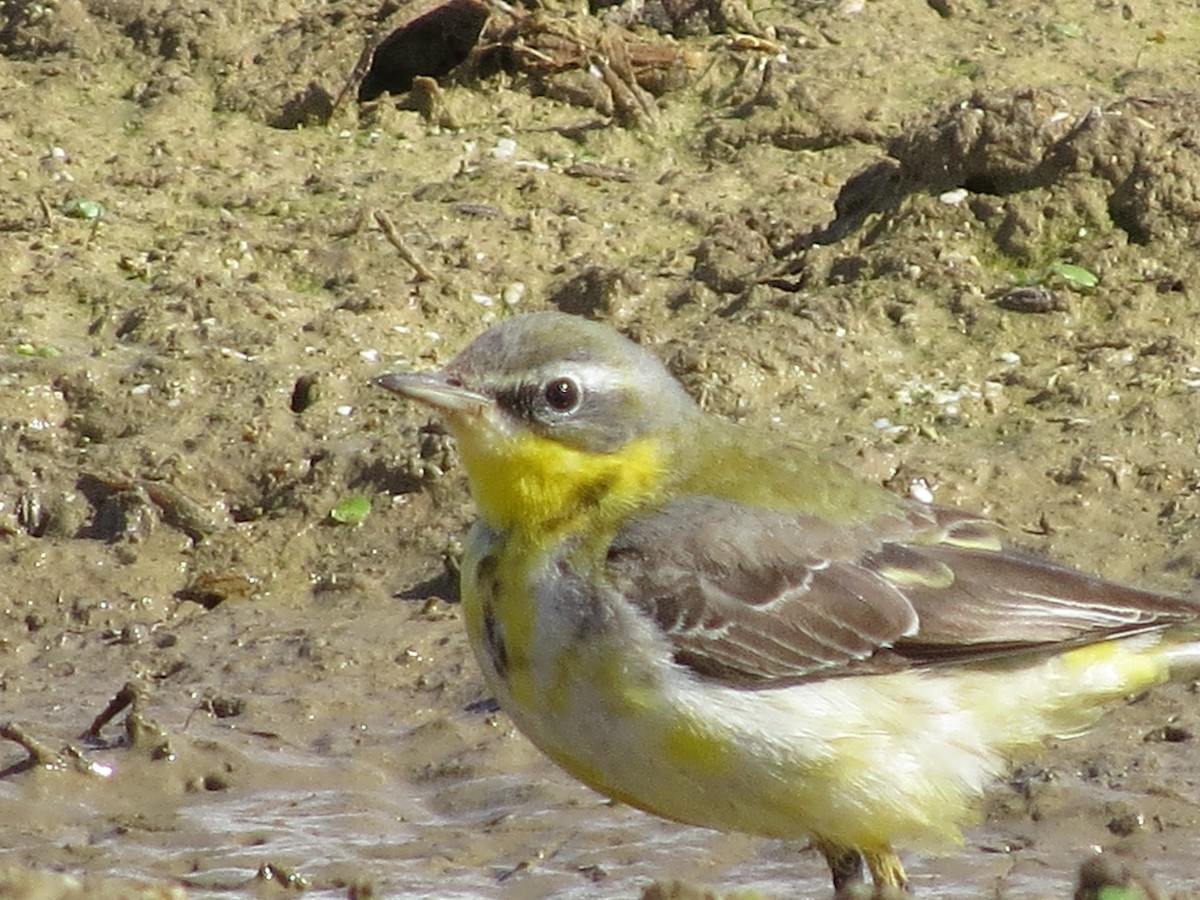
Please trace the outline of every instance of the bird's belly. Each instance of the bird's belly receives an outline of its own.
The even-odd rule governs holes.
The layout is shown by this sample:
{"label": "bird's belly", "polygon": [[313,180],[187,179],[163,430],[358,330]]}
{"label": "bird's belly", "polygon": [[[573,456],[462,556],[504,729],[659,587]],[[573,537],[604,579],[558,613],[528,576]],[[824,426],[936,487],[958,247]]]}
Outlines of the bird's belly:
{"label": "bird's belly", "polygon": [[816,835],[862,849],[898,842],[933,847],[953,841],[976,793],[1000,769],[1002,759],[970,730],[954,731],[955,713],[918,678],[850,679],[755,692],[701,685],[676,685],[657,702],[627,702],[616,684],[600,690],[604,672],[594,680],[580,683],[569,706],[554,716],[531,720],[517,712],[513,717],[532,740],[568,771],[601,792],[665,818],[715,828],[786,839]]}

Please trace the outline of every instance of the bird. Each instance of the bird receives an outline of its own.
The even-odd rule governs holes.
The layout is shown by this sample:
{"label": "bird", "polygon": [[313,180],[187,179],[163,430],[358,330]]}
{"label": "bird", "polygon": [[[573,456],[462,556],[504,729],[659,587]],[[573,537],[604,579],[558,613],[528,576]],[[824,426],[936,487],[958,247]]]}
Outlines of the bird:
{"label": "bird", "polygon": [[1051,737],[1079,734],[1095,724],[1107,704],[1200,668],[1200,603],[1121,585],[1012,547],[1000,525],[987,517],[892,492],[794,440],[804,427],[769,435],[705,411],[653,353],[604,323],[556,311],[512,315],[484,331],[438,372],[382,374],[376,384],[435,411],[455,441],[478,514],[465,542],[461,573],[462,614],[471,646],[489,691],[523,734],[564,770],[605,796],[671,821],[807,843],[823,855],[836,893],[871,882],[879,889],[910,890],[899,852],[939,852],[959,845],[981,794],[1021,754]]}

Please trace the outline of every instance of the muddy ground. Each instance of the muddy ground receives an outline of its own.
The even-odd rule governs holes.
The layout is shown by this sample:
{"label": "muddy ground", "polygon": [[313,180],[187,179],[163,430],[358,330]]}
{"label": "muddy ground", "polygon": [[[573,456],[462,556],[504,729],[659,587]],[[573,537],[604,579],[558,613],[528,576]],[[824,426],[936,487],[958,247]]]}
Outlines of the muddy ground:
{"label": "muddy ground", "polygon": [[[985,510],[1007,523],[1018,542],[1112,577],[1187,593],[1200,575],[1200,118],[1200,16],[1192,0],[1052,0],[1036,4],[951,0],[797,0],[783,4],[657,0],[607,7],[494,5],[471,58],[449,75],[362,103],[349,77],[366,44],[434,6],[335,0],[61,0],[0,5],[0,723],[0,895],[24,897],[235,896],[628,897],[678,881],[777,896],[828,896],[822,860],[793,846],[675,826],[605,802],[541,759],[490,702],[467,652],[454,602],[453,558],[471,512],[451,447],[424,415],[370,385],[377,373],[435,367],[500,315],[552,307],[607,320],[657,350],[712,412],[784,429],[901,491],[924,478],[940,501]],[[1130,699],[1089,736],[1053,744],[995,789],[959,853],[905,857],[916,888],[927,897],[1065,897],[1097,850],[1141,868],[1165,893],[1191,897],[1200,853],[1200,718],[1193,684]],[[469,31],[473,7],[459,5],[450,31]]]}

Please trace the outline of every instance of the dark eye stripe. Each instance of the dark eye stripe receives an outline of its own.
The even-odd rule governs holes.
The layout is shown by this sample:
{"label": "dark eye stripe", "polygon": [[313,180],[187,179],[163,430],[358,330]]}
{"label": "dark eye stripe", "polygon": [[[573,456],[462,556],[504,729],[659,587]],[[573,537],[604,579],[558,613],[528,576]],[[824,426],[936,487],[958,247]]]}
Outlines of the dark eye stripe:
{"label": "dark eye stripe", "polygon": [[530,419],[535,403],[535,399],[538,393],[535,385],[525,384],[519,384],[496,391],[496,402],[502,409],[511,414],[522,419]]}

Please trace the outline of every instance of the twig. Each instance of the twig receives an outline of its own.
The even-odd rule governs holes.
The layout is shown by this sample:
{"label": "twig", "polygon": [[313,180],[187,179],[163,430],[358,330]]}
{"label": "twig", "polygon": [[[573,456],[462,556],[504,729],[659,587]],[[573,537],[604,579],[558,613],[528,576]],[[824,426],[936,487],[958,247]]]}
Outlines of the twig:
{"label": "twig", "polygon": [[411,251],[401,238],[387,214],[381,210],[373,210],[373,217],[388,241],[396,248],[402,259],[412,267],[421,281],[435,281],[435,276]]}
{"label": "twig", "polygon": [[87,730],[80,736],[84,739],[93,740],[99,739],[101,729],[126,708],[132,707],[136,708],[141,705],[141,696],[136,686],[131,683],[126,683],[122,688],[109,702],[105,708],[93,721]]}
{"label": "twig", "polygon": [[387,35],[375,35],[367,41],[359,58],[347,78],[333,103],[330,114],[330,121],[334,117],[349,91],[360,83],[372,64],[375,51]]}
{"label": "twig", "polygon": [[51,207],[43,195],[39,191],[37,198],[41,211],[44,217],[47,229],[53,229],[54,222]]}
{"label": "twig", "polygon": [[29,753],[28,765],[56,769],[61,768],[65,765],[62,756],[47,745],[33,736],[21,726],[14,722],[6,722],[0,725],[0,738],[15,742]]}

